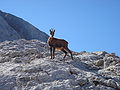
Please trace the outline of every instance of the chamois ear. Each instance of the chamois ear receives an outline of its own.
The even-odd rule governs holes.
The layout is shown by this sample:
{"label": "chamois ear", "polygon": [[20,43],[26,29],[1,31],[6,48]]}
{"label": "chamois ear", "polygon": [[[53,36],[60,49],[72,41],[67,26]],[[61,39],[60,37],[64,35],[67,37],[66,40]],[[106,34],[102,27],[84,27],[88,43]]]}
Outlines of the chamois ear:
{"label": "chamois ear", "polygon": [[51,32],[51,28],[49,31]]}
{"label": "chamois ear", "polygon": [[55,32],[55,30],[52,31]]}

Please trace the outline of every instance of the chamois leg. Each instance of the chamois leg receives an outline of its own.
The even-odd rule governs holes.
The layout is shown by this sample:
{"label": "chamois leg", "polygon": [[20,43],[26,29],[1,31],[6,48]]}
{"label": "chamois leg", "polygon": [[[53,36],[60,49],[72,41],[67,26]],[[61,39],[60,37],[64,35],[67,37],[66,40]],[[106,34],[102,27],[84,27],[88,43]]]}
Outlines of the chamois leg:
{"label": "chamois leg", "polygon": [[73,56],[71,50],[70,51],[67,47],[66,49],[71,55],[72,60],[73,60]]}
{"label": "chamois leg", "polygon": [[65,54],[63,58],[64,60],[65,58],[67,54],[67,53],[64,49],[60,50],[63,51]]}
{"label": "chamois leg", "polygon": [[53,60],[55,57],[55,47],[53,47]]}
{"label": "chamois leg", "polygon": [[51,58],[52,60],[52,47],[50,47],[50,52]]}

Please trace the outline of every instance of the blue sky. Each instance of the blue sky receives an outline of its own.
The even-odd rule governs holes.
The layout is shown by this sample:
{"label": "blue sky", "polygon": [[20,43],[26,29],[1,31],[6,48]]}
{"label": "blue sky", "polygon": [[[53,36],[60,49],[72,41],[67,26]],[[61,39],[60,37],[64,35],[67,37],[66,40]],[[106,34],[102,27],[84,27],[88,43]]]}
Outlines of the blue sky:
{"label": "blue sky", "polygon": [[82,51],[86,51],[90,52],[97,51],[106,51],[110,53],[114,52],[118,55],[120,56],[120,40],[119,42],[120,36],[120,0],[4,0],[0,2],[0,10],[7,12],[22,18],[48,34],[49,34],[49,29],[52,28],[56,29],[55,37],[64,39],[68,41],[69,42],[69,46],[71,50],[79,52]]}

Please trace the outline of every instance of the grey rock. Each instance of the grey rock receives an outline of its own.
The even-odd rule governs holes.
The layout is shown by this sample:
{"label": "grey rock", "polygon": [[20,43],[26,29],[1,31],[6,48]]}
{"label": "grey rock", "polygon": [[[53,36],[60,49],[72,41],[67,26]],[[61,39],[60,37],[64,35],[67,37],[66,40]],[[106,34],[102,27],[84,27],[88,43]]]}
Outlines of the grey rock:
{"label": "grey rock", "polygon": [[98,51],[96,52],[92,52],[95,54],[105,56],[107,54],[109,54],[105,51]]}
{"label": "grey rock", "polygon": [[98,66],[103,66],[104,64],[104,60],[97,60],[96,62],[95,60],[95,65]]}
{"label": "grey rock", "polygon": [[16,81],[15,83],[16,80],[14,76],[2,76],[2,79],[0,75],[0,90],[13,90],[14,86],[16,86]]}
{"label": "grey rock", "polygon": [[35,27],[31,24],[21,18],[15,16],[11,14],[0,11],[0,22],[1,20],[0,25],[0,41],[11,40],[25,39],[28,40],[35,39],[40,40],[46,42],[48,38],[48,35],[45,33],[41,31]]}
{"label": "grey rock", "polygon": [[[64,60],[60,58],[64,56],[63,55],[62,52],[56,52],[56,56],[55,59],[50,59],[49,47],[48,46],[45,42],[42,42],[38,40],[29,40],[22,39],[18,40],[1,42],[0,45],[0,90],[115,90],[120,89],[120,58],[118,57],[108,57],[104,56],[101,54],[98,55],[93,53],[86,52],[81,54],[76,52],[74,56],[74,60],[70,60],[72,59],[68,57]],[[107,66],[103,68],[99,68],[103,63]],[[102,55],[103,59],[100,59]],[[98,68],[100,69],[95,69]]]}
{"label": "grey rock", "polygon": [[111,79],[110,79],[107,81],[107,85],[112,87],[118,89],[117,83],[115,81]]}
{"label": "grey rock", "polygon": [[0,63],[9,62],[11,59],[8,57],[0,57]]}
{"label": "grey rock", "polygon": [[1,10],[0,13],[0,41],[11,40],[16,40],[21,38],[19,34],[13,29],[1,15]]}
{"label": "grey rock", "polygon": [[88,83],[88,82],[87,78],[80,78],[76,80],[80,86],[83,86]]}

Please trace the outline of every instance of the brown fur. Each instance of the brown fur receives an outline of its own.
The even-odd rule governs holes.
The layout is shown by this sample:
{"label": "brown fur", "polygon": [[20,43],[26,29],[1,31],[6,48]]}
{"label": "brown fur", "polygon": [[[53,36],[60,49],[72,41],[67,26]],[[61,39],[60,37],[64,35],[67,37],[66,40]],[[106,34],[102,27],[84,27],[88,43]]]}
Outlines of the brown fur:
{"label": "brown fur", "polygon": [[68,51],[71,55],[72,60],[73,58],[72,53],[68,48],[68,42],[66,40],[62,39],[58,39],[53,37],[54,35],[55,30],[50,30],[50,35],[52,35],[48,38],[48,42],[46,43],[48,43],[50,47],[51,59],[54,59],[54,54],[55,50],[59,50],[64,52],[65,54],[64,59],[66,56]]}

